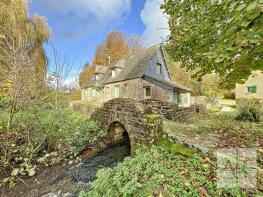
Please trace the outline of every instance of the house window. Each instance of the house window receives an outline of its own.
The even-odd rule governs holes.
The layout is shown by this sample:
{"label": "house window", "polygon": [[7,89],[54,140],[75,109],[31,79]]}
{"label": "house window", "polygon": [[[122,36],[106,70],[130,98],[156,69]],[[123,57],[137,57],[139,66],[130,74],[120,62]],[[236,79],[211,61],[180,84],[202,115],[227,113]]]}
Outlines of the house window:
{"label": "house window", "polygon": [[117,77],[120,73],[122,69],[121,68],[117,68],[116,71],[116,72]]}
{"label": "house window", "polygon": [[92,96],[95,97],[96,97],[96,89],[92,89]]}
{"label": "house window", "polygon": [[160,75],[161,73],[161,64],[157,64],[156,67],[156,74]]}
{"label": "house window", "polygon": [[127,84],[124,84],[123,89],[124,87],[124,93],[126,97],[127,94]]}
{"label": "house window", "polygon": [[107,101],[110,97],[110,88],[109,87],[105,87],[105,98]]}
{"label": "house window", "polygon": [[173,92],[173,99],[172,97],[173,101],[174,102],[178,104],[181,102],[180,95],[178,92],[174,91]]}
{"label": "house window", "polygon": [[112,69],[112,76],[114,79],[117,75],[117,70],[116,69]]}
{"label": "house window", "polygon": [[89,88],[88,91],[88,97],[92,97],[92,89]]}
{"label": "house window", "polygon": [[95,77],[95,79],[96,81],[101,79],[101,75],[100,74],[96,74]]}
{"label": "house window", "polygon": [[151,88],[149,87],[145,87],[143,88],[144,94],[144,99],[152,98],[151,97]]}
{"label": "house window", "polygon": [[122,89],[121,85],[119,85],[115,87],[116,89],[117,97],[122,97]]}
{"label": "house window", "polygon": [[111,98],[114,98],[115,96],[115,87],[113,85],[111,88]]}
{"label": "house window", "polygon": [[247,93],[256,93],[257,91],[257,86],[247,86]]}

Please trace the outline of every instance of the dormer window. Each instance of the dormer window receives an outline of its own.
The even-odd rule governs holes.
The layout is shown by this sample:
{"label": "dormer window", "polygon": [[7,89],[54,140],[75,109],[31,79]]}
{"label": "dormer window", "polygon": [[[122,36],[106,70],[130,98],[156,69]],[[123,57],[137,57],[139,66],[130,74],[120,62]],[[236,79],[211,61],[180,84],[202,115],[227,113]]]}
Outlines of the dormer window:
{"label": "dormer window", "polygon": [[116,68],[116,72],[118,76],[119,75],[122,69],[120,68]]}
{"label": "dormer window", "polygon": [[113,69],[112,70],[112,78],[115,78],[117,75],[117,69],[115,68]]}
{"label": "dormer window", "polygon": [[161,68],[161,64],[157,63],[156,68],[156,74],[159,75],[161,74],[162,69]]}
{"label": "dormer window", "polygon": [[95,77],[96,82],[97,81],[101,79],[101,75],[100,74],[96,74]]}

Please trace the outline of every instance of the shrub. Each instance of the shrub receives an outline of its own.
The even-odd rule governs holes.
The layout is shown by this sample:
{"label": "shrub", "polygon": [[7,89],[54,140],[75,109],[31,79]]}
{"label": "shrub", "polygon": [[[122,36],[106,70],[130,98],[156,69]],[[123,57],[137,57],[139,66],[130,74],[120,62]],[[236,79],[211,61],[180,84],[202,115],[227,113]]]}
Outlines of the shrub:
{"label": "shrub", "polygon": [[196,154],[189,158],[167,152],[160,148],[155,146],[148,150],[139,149],[136,153],[136,157],[132,158],[127,158],[115,168],[105,168],[98,171],[96,180],[91,185],[91,191],[87,192],[81,192],[78,197],[98,197],[102,196],[109,197],[116,197],[123,196],[125,197],[138,196],[144,197],[153,196],[213,196],[217,197],[222,196],[245,196],[246,193],[237,188],[229,189],[228,191],[224,191],[217,188],[215,177],[215,166],[211,161]]}
{"label": "shrub", "polygon": [[235,99],[235,96],[236,98],[235,92],[231,91],[232,92],[228,92],[224,93],[224,99]]}
{"label": "shrub", "polygon": [[71,91],[68,95],[69,100],[72,101],[76,101],[81,100],[81,90],[73,90],[75,91]]}
{"label": "shrub", "polygon": [[238,105],[238,114],[236,118],[236,120],[245,121],[258,122],[262,120],[263,116],[263,109],[262,105],[260,101],[255,99],[243,99],[245,100],[241,100]]}

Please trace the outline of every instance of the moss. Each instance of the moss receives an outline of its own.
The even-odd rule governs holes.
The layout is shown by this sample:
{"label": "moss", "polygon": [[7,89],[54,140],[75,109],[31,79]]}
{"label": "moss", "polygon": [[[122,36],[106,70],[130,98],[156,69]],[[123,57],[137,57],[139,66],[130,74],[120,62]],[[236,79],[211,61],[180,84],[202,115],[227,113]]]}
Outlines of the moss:
{"label": "moss", "polygon": [[165,150],[176,154],[180,154],[188,157],[192,157],[194,153],[195,152],[191,149],[187,147],[180,144],[173,143],[169,142],[167,138],[163,138],[155,141],[155,145],[163,147]]}
{"label": "moss", "polygon": [[146,119],[148,123],[152,123],[152,124],[157,122],[160,118],[160,115],[154,114],[147,114],[143,116],[146,118]]}

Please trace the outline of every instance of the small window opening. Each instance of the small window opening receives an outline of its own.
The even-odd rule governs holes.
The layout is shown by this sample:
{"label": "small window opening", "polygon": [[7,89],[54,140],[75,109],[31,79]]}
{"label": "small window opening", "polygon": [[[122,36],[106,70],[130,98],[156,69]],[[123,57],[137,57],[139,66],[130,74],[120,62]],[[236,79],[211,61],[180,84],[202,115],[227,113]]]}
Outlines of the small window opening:
{"label": "small window opening", "polygon": [[257,91],[257,86],[247,86],[247,93],[256,93]]}
{"label": "small window opening", "polygon": [[161,73],[161,64],[157,64],[156,67],[156,74],[160,75]]}
{"label": "small window opening", "polygon": [[149,87],[145,87],[143,88],[144,92],[144,99],[152,98],[151,97],[151,88]]}

